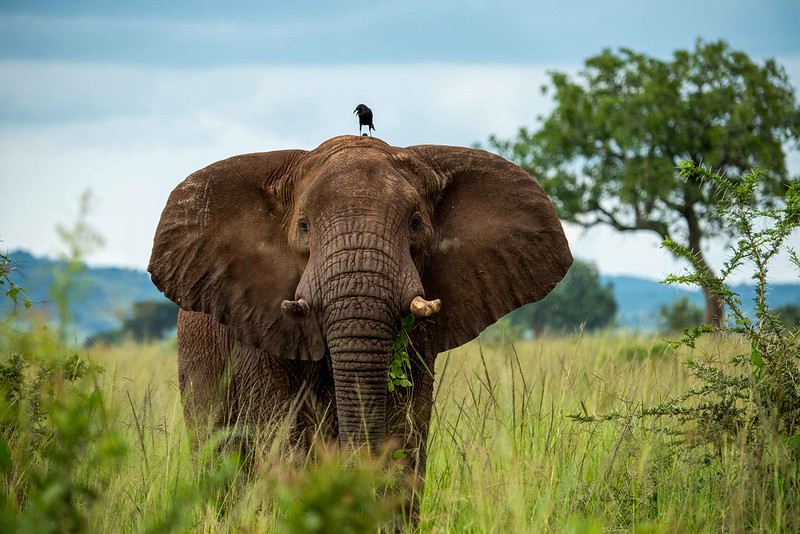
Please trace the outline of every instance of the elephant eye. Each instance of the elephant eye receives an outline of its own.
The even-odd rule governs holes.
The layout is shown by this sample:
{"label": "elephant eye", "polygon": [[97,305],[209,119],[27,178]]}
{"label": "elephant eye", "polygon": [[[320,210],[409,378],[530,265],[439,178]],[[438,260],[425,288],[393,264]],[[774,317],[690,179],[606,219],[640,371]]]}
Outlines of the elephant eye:
{"label": "elephant eye", "polygon": [[307,233],[309,229],[309,225],[308,220],[304,217],[300,217],[297,224],[298,230],[302,233]]}
{"label": "elephant eye", "polygon": [[410,220],[410,227],[412,231],[416,231],[420,229],[422,225],[422,217],[419,212],[415,212],[412,216]]}

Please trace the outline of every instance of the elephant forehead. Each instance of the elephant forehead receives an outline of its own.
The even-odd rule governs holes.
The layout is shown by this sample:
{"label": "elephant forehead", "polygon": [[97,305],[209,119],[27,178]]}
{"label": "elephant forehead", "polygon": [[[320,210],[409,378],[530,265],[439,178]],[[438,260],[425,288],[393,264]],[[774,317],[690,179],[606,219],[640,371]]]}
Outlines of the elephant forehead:
{"label": "elephant forehead", "polygon": [[357,171],[369,174],[392,168],[390,157],[385,150],[374,147],[368,147],[348,146],[325,154],[320,160],[318,166],[321,171],[326,172],[340,174]]}
{"label": "elephant forehead", "polygon": [[303,193],[303,199],[307,202],[321,202],[330,203],[353,202],[359,199],[384,200],[393,202],[413,200],[416,191],[394,167],[386,154],[375,151],[351,149],[340,151],[328,157],[312,174]]}

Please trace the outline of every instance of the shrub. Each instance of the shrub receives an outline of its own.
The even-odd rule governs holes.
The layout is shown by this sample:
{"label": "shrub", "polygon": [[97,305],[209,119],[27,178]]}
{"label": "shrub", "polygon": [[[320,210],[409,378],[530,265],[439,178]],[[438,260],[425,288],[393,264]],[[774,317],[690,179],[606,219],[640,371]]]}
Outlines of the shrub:
{"label": "shrub", "polygon": [[[698,285],[723,299],[730,312],[730,319],[719,328],[718,334],[744,339],[747,350],[734,356],[728,365],[693,360],[686,363],[703,385],[692,390],[677,402],[683,417],[706,429],[706,439],[720,445],[720,441],[743,437],[751,447],[754,455],[762,457],[766,446],[779,438],[795,461],[800,461],[800,348],[795,335],[786,330],[767,302],[769,263],[785,247],[800,272],[800,262],[794,250],[785,245],[786,240],[800,225],[800,182],[789,185],[779,206],[757,207],[756,196],[762,176],[762,172],[754,171],[737,180],[725,178],[684,161],[679,170],[687,179],[710,181],[723,193],[716,210],[739,236],[718,278],[701,266],[686,248],[665,239],[664,246],[693,264],[695,273],[667,277],[666,282]],[[755,283],[755,319],[749,319],[738,296],[725,281],[732,273],[750,265]],[[694,347],[697,337],[713,331],[709,326],[700,326],[686,332],[684,338],[675,343]],[[686,405],[687,401],[697,399],[696,405]]]}
{"label": "shrub", "polygon": [[[739,469],[736,478],[751,489],[736,496],[747,501],[744,510],[773,509],[775,527],[792,532],[800,526],[800,402],[800,348],[797,331],[787,330],[766,302],[770,261],[782,250],[787,250],[794,265],[800,270],[800,258],[785,242],[800,225],[800,183],[789,184],[783,197],[766,204],[755,199],[763,173],[754,171],[738,179],[725,178],[684,161],[679,172],[689,180],[710,182],[721,195],[715,210],[738,236],[718,278],[686,248],[665,238],[664,247],[692,264],[692,273],[668,276],[664,282],[698,286],[723,300],[729,311],[729,318],[717,329],[704,325],[685,330],[683,338],[671,343],[675,347],[686,346],[700,356],[686,362],[689,371],[699,385],[681,395],[652,406],[640,406],[632,413],[613,413],[599,417],[577,414],[570,417],[583,422],[625,419],[650,416],[678,418],[679,424],[677,448],[688,455],[699,451],[707,466],[715,456],[721,477],[727,469]],[[751,267],[755,283],[755,319],[749,318],[740,299],[727,282],[732,273]],[[699,337],[713,333],[718,344],[727,343],[738,349],[728,361],[721,361],[717,352],[706,352],[697,342]],[[739,463],[730,464],[730,456],[735,450]]]}
{"label": "shrub", "polygon": [[[113,421],[102,391],[96,386],[95,377],[103,370],[92,366],[77,353],[61,350],[43,335],[28,334],[25,339],[5,347],[0,355],[0,473],[6,500],[0,504],[0,532],[74,532],[87,530],[89,513],[93,505],[102,499],[113,469],[125,456],[127,445],[122,433],[112,425]],[[91,473],[83,471],[91,465]]]}

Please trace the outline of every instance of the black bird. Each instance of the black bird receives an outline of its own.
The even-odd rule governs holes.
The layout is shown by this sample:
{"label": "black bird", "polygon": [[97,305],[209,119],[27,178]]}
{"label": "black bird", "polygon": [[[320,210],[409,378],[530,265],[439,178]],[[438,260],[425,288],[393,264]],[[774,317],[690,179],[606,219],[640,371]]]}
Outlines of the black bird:
{"label": "black bird", "polygon": [[371,131],[375,129],[373,122],[373,114],[371,109],[364,104],[359,104],[355,109],[353,113],[357,113],[359,120],[359,134],[361,134],[361,130],[363,126],[368,126],[368,131],[371,138]]}

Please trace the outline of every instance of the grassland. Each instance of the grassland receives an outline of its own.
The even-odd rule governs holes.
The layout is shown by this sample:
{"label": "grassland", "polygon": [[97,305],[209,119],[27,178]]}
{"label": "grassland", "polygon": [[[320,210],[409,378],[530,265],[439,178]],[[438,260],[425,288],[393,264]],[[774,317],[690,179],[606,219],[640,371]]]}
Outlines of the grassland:
{"label": "grassland", "polygon": [[[778,531],[799,521],[785,516],[785,499],[796,498],[796,493],[748,479],[747,458],[734,441],[720,450],[683,452],[670,445],[677,422],[625,416],[614,422],[578,423],[567,416],[581,412],[585,417],[614,410],[635,415],[638,407],[656,404],[693,386],[683,362],[691,354],[673,352],[658,338],[577,335],[489,347],[474,342],[438,357],[436,404],[430,439],[428,470],[420,524],[422,532],[697,532]],[[57,432],[42,444],[26,438],[10,442],[10,463],[30,461],[31,472],[47,473],[46,464],[59,462],[19,448],[65,447],[71,438],[81,445],[60,476],[73,479],[77,491],[89,488],[81,499],[61,495],[81,518],[74,529],[101,532],[201,532],[362,531],[391,504],[374,499],[374,485],[386,484],[379,466],[363,466],[342,471],[334,461],[287,460],[273,447],[248,475],[213,444],[193,453],[184,428],[179,398],[174,343],[96,348],[83,355],[105,370],[79,389],[56,382],[56,398],[72,395],[85,400],[87,388],[102,397],[101,421],[89,424],[94,442]],[[35,503],[35,490],[58,492],[28,475],[6,468],[6,525],[64,532],[57,519],[43,520],[64,504]],[[742,347],[735,341],[709,338],[707,344],[694,350],[693,358],[723,360]],[[80,404],[61,409],[66,418],[80,419]],[[57,350],[28,341],[28,352]]]}

